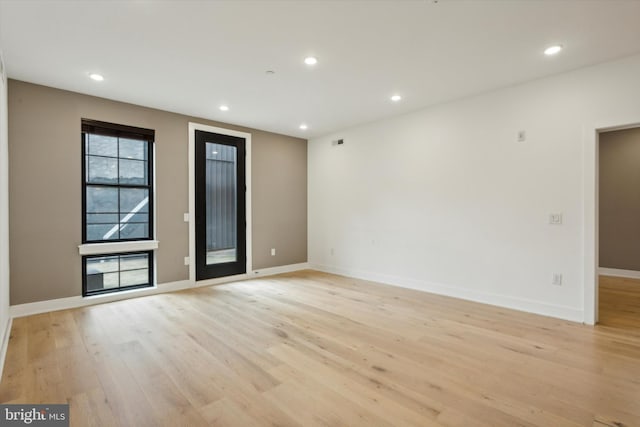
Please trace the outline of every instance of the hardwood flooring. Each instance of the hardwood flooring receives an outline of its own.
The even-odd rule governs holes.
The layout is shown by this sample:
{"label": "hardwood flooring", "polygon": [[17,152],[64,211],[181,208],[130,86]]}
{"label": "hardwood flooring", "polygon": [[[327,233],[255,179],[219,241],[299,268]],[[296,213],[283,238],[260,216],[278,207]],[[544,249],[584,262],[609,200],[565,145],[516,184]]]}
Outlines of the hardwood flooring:
{"label": "hardwood flooring", "polygon": [[602,279],[602,325],[593,327],[420,292],[311,271],[289,274],[38,315],[14,320],[0,391],[0,403],[70,403],[71,425],[76,426],[481,426],[640,426],[640,283]]}
{"label": "hardwood flooring", "polygon": [[603,276],[601,276],[599,281],[600,297],[599,305],[600,309],[599,318],[599,326],[616,329],[622,333],[640,338],[640,279],[631,279]]}

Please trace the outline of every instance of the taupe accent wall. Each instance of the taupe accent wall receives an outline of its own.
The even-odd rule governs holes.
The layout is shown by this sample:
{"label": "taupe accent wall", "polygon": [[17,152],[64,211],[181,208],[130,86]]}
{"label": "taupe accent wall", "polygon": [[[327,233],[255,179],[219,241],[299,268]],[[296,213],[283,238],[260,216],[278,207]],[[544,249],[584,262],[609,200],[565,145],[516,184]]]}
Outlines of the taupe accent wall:
{"label": "taupe accent wall", "polygon": [[[81,242],[81,119],[85,118],[146,128],[155,129],[156,183],[156,236],[160,243],[156,255],[158,284],[189,279],[188,266],[184,266],[184,257],[189,255],[189,224],[184,222],[183,213],[188,212],[188,123],[193,122],[252,133],[252,248],[253,268],[258,269],[307,262],[307,144],[306,140],[99,98],[14,80],[9,80],[10,243],[11,305],[81,295],[81,258],[77,250]],[[270,256],[270,248],[277,248],[276,256]]]}
{"label": "taupe accent wall", "polygon": [[600,134],[599,174],[599,245],[600,267],[640,271],[640,127],[626,130],[608,132]]}

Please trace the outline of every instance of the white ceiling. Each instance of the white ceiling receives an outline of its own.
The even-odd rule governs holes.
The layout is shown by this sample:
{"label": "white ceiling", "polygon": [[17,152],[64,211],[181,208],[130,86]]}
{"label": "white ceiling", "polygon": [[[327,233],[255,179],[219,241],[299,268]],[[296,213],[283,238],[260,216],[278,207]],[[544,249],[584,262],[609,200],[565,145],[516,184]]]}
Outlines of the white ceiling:
{"label": "white ceiling", "polygon": [[[27,1],[0,0],[0,40],[9,76],[17,79],[167,110],[307,138],[478,93],[640,52],[640,2],[611,0],[593,1],[529,0],[351,1]],[[556,43],[564,44],[565,50],[554,58],[542,55],[543,48]],[[304,56],[315,55],[320,61],[313,69],[303,64]],[[86,77],[91,72],[103,73],[105,81],[97,84]],[[404,97],[400,103],[391,103],[388,98],[396,92]],[[222,102],[231,107],[226,113],[217,109]],[[306,132],[297,129],[303,121],[310,126]]]}

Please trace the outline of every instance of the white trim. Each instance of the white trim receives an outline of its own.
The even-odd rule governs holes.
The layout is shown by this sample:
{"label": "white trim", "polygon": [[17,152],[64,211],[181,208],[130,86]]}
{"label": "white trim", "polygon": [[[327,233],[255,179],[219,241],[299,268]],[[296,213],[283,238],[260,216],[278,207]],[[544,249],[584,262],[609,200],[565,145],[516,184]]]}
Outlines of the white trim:
{"label": "white trim", "polygon": [[81,255],[90,255],[127,252],[144,251],[153,250],[157,249],[159,245],[159,241],[155,240],[141,240],[139,241],[104,243],[100,243],[82,244],[78,246],[80,256]]}
{"label": "white trim", "polygon": [[255,270],[252,271],[252,277],[258,277],[274,275],[286,273],[303,270],[310,269],[309,263],[304,263],[294,264],[267,268]]}
{"label": "white trim", "polygon": [[80,296],[76,296],[16,305],[10,306],[10,315],[14,318],[49,312],[74,308],[98,304],[139,297],[175,291],[189,288],[191,283],[187,280],[182,281],[172,282],[148,288],[136,289],[109,294],[98,295],[85,297]]}
{"label": "white trim", "polygon": [[9,212],[9,198],[8,171],[9,167],[8,160],[8,123],[7,116],[8,112],[7,95],[8,90],[6,69],[2,50],[0,48],[0,61],[2,69],[0,73],[0,91],[2,95],[0,102],[0,320],[0,378],[1,380],[10,335],[12,322],[9,305],[10,293],[10,270],[9,231],[9,224],[8,220]]}
{"label": "white trim", "polygon": [[189,279],[195,283],[195,269],[196,265],[195,254],[195,175],[195,130],[197,129],[196,124],[190,122],[188,126],[188,195],[189,237]]}
{"label": "white trim", "polygon": [[[10,317],[14,318],[55,311],[75,308],[104,303],[152,295],[159,294],[200,287],[209,286],[233,282],[243,280],[247,280],[251,278],[249,274],[238,275],[196,282],[189,280],[184,280],[162,284],[149,288],[137,289],[110,294],[98,295],[88,297],[76,296],[51,300],[15,305],[10,307]],[[310,266],[305,263],[269,268],[260,270],[254,275],[265,276],[278,274],[306,269]]]}
{"label": "white trim", "polygon": [[597,268],[599,258],[597,238],[598,234],[597,223],[598,214],[597,210],[598,180],[597,172],[598,168],[598,147],[597,128],[586,128],[582,135],[585,141],[583,155],[583,183],[584,187],[583,194],[584,205],[583,222],[584,226],[583,235],[583,280],[584,292],[583,296],[584,312],[584,322],[593,326],[598,321]]}
{"label": "white trim", "polygon": [[[195,222],[194,218],[195,212],[195,131],[198,130],[243,138],[245,139],[245,170],[246,192],[245,196],[246,216],[246,272],[252,272],[252,216],[251,193],[251,134],[249,133],[206,125],[193,122],[189,122],[188,129],[189,134],[188,136],[189,144],[188,148],[189,182],[189,277],[192,282],[196,283],[195,264]],[[218,280],[224,280],[229,278],[221,278],[202,281],[203,285],[219,283]],[[232,277],[249,277],[246,274]]]}
{"label": "white trim", "polygon": [[12,325],[12,317],[9,316],[7,320],[6,325],[3,331],[0,352],[0,379],[2,378],[3,370],[8,349],[8,347]]}
{"label": "white trim", "polygon": [[600,275],[617,277],[637,279],[640,279],[640,271],[620,269],[600,267],[598,270],[598,274]]}
{"label": "white trim", "polygon": [[583,191],[584,208],[583,217],[583,261],[584,267],[583,274],[584,294],[583,301],[584,323],[592,325],[596,324],[598,320],[598,267],[599,263],[598,220],[599,216],[598,209],[599,188],[598,183],[599,141],[599,133],[614,130],[621,130],[640,126],[640,120],[636,117],[587,125],[583,129],[583,182],[584,186]]}
{"label": "white trim", "polygon": [[382,274],[359,270],[355,270],[323,265],[310,264],[311,269],[366,280],[373,281],[390,285],[405,288],[467,300],[536,314],[578,322],[583,322],[583,311],[578,308],[548,304],[538,301],[465,289],[449,285]]}

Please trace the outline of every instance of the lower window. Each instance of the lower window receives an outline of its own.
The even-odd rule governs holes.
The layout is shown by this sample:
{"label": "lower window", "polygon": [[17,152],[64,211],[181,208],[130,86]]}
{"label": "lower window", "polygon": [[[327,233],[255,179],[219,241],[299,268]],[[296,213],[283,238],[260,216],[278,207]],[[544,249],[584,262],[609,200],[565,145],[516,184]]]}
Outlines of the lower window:
{"label": "lower window", "polygon": [[83,256],[83,296],[115,292],[137,288],[153,286],[153,251],[143,252]]}

